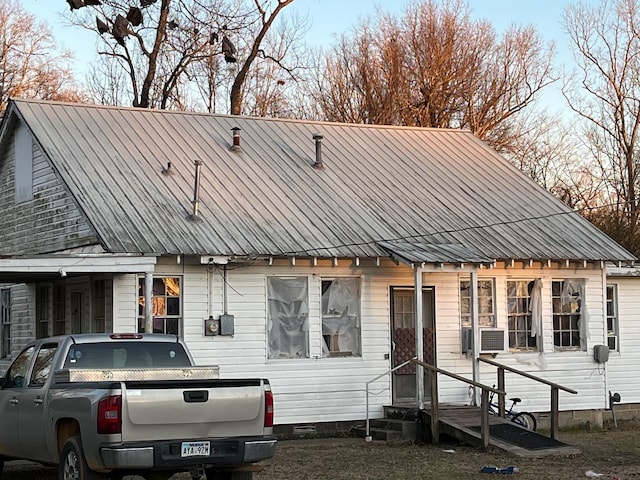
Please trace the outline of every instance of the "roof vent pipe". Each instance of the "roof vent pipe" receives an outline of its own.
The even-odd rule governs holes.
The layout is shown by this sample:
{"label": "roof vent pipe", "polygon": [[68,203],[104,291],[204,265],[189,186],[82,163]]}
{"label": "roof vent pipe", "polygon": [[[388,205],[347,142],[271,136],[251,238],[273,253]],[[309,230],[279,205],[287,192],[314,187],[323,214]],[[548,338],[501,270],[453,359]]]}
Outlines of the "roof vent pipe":
{"label": "roof vent pipe", "polygon": [[312,137],[315,141],[315,162],[312,167],[318,169],[323,169],[324,167],[322,159],[322,143],[323,135],[316,133]]}
{"label": "roof vent pipe", "polygon": [[189,217],[190,220],[195,221],[200,221],[199,215],[200,185],[201,167],[203,162],[199,160],[194,160],[195,169],[195,173],[194,194],[192,204],[193,208],[192,213]]}
{"label": "roof vent pipe", "polygon": [[240,141],[240,134],[241,128],[237,127],[235,127],[231,129],[233,133],[233,143],[230,149],[232,151],[236,151],[236,152],[241,150]]}

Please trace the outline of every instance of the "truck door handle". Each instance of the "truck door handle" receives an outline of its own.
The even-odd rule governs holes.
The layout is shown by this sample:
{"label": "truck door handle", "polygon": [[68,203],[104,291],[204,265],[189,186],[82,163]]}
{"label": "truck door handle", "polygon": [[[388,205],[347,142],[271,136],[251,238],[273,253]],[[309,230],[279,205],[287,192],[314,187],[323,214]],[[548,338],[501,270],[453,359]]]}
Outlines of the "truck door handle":
{"label": "truck door handle", "polygon": [[16,397],[12,397],[12,399],[10,401],[11,404],[14,405],[18,405],[19,402],[17,398]]}
{"label": "truck door handle", "polygon": [[34,404],[39,405],[43,404],[43,399],[39,396],[38,396],[34,398]]}
{"label": "truck door handle", "polygon": [[208,390],[199,390],[197,391],[183,391],[183,397],[185,402],[190,403],[207,402],[208,398]]}

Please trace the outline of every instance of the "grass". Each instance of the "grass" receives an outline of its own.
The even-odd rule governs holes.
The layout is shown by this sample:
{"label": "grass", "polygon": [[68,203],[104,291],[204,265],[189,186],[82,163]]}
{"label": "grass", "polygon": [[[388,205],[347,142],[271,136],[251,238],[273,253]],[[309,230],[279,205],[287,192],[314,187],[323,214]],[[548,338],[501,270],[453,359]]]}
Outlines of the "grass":
{"label": "grass", "polygon": [[[366,443],[361,439],[350,438],[283,441],[279,443],[275,458],[264,463],[264,469],[253,477],[257,480],[308,479],[408,480],[443,479],[472,480],[492,477],[479,471],[486,465],[504,467],[512,465],[518,467],[516,478],[525,480],[586,478],[585,473],[590,470],[602,474],[602,480],[619,478],[623,480],[640,479],[640,421],[626,421],[619,423],[617,428],[609,427],[602,429],[576,428],[561,431],[558,439],[583,451],[580,455],[533,458],[524,458],[495,449],[485,451],[457,444],[445,443],[438,445]],[[449,453],[445,451],[454,449],[455,453]]]}

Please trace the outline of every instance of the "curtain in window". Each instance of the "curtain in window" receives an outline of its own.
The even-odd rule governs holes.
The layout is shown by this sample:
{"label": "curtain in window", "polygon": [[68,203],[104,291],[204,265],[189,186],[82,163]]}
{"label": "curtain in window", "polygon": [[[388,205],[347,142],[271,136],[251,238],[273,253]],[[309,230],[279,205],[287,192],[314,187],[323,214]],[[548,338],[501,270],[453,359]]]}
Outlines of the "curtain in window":
{"label": "curtain in window", "polygon": [[569,303],[576,300],[578,304],[578,311],[580,315],[578,322],[579,335],[582,346],[586,348],[586,343],[589,338],[589,332],[588,325],[590,317],[585,299],[586,279],[582,278],[575,279],[564,279],[561,297],[562,303]]}
{"label": "curtain in window", "polygon": [[268,310],[269,358],[292,358],[308,356],[307,335],[309,328],[308,286],[306,277],[292,278],[268,277],[267,282]]}

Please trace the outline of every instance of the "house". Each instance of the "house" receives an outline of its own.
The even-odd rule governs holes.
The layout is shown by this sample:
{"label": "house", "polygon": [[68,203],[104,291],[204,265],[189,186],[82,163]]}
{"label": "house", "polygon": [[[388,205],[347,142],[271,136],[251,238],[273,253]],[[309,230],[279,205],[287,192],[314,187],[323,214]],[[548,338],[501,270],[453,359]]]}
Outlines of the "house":
{"label": "house", "polygon": [[[275,422],[283,431],[299,428],[339,428],[365,418],[368,400],[372,416],[380,416],[383,405],[422,399],[413,365],[401,365],[415,355],[442,369],[490,385],[495,383],[495,369],[476,360],[480,353],[494,355],[496,361],[579,391],[578,395],[560,394],[560,407],[568,418],[602,418],[612,381],[623,382],[629,368],[623,357],[640,347],[636,318],[623,309],[613,323],[608,308],[621,299],[607,283],[606,264],[631,265],[635,257],[538,186],[468,131],[313,122],[123,108],[12,99],[0,128],[0,281],[3,285],[1,352],[5,364],[30,338],[63,333],[90,332],[168,332],[184,337],[199,364],[219,364],[222,378],[263,376],[272,382],[276,404]],[[549,411],[549,393],[520,376],[508,376],[507,393],[523,397],[522,409],[543,413]],[[468,385],[440,375],[439,392],[441,402],[468,402]],[[597,345],[610,345],[610,362],[593,360]],[[640,390],[635,388],[624,393],[623,402],[640,402]],[[425,342],[415,342],[417,328]],[[635,301],[630,291],[624,300]]]}

